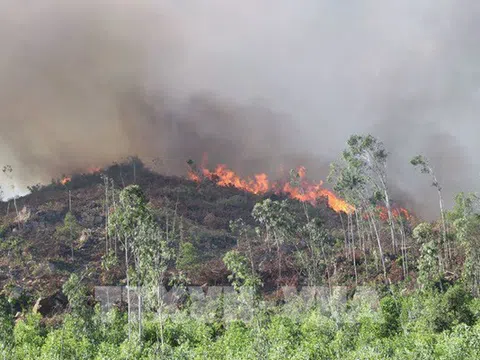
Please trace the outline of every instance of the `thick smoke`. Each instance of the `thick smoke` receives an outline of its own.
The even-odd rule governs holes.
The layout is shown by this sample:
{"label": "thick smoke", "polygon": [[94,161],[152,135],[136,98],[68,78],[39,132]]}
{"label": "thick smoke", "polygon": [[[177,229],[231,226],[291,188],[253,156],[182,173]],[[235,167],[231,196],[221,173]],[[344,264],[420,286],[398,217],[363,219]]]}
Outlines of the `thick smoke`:
{"label": "thick smoke", "polygon": [[475,116],[479,109],[480,51],[477,45],[480,37],[480,4],[472,0],[410,0],[398,2],[361,1],[346,3],[333,0],[275,1],[175,0],[145,1],[42,0],[24,1],[2,0],[0,6],[0,115],[2,130],[0,136],[0,163],[12,164],[17,185],[26,185],[90,166],[98,166],[135,154],[147,159],[157,159],[165,172],[181,174],[187,158],[200,160],[203,152],[208,152],[211,163],[224,162],[248,174],[258,170],[277,171],[280,165],[292,166],[295,161],[304,161],[315,176],[326,176],[326,164],[337,157],[350,134],[369,132],[383,139],[392,154],[389,169],[396,194],[426,213],[436,207],[435,192],[428,193],[428,181],[413,171],[407,159],[421,152],[432,159],[448,197],[461,190],[474,190],[480,167],[475,157],[480,147],[476,138],[480,127]]}

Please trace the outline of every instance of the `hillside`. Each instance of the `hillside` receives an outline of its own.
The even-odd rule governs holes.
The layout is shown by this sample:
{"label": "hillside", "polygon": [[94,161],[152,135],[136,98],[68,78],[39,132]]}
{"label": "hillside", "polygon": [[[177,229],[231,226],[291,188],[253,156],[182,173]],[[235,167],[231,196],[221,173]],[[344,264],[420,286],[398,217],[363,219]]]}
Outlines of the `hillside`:
{"label": "hillside", "polygon": [[[90,274],[85,280],[91,285],[113,285],[122,283],[124,276],[120,268],[107,274],[101,267],[102,257],[105,253],[105,177],[109,178],[109,192],[113,188],[119,190],[135,181],[144,190],[152,208],[160,214],[176,216],[182,227],[182,241],[191,243],[195,246],[197,267],[189,276],[191,284],[227,284],[227,272],[221,259],[226,252],[234,247],[237,241],[229,226],[230,221],[242,218],[250,226],[256,225],[251,213],[255,203],[267,198],[280,199],[285,197],[271,193],[257,195],[231,187],[218,186],[208,179],[200,183],[178,177],[166,177],[149,170],[137,160],[136,164],[115,165],[92,174],[75,174],[65,186],[60,180],[54,181],[49,185],[35,188],[31,194],[16,200],[19,216],[15,212],[13,202],[0,204],[1,218],[0,287],[16,285],[31,294],[48,294],[59,290],[71,273],[88,269]],[[343,233],[340,216],[328,207],[326,198],[315,207],[308,205],[308,210],[323,222],[337,242],[343,242]],[[72,212],[81,230],[80,235],[74,242],[73,261],[69,241],[58,234],[69,208],[69,190]],[[331,269],[340,284],[351,284],[352,264],[344,258],[344,254],[340,248]],[[266,263],[262,275],[267,289],[278,285],[274,268],[275,259],[270,257],[263,243],[258,245],[258,251],[265,256],[258,261]],[[302,284],[301,270],[295,267],[294,261],[284,264],[285,268],[283,283]],[[298,217],[304,216],[303,204],[292,199],[290,205]],[[398,267],[393,263],[389,265],[393,278],[398,280]],[[282,250],[288,258],[292,252],[291,245],[283,245]],[[121,244],[116,244],[117,255],[121,259]],[[374,272],[369,277],[372,281],[378,274]],[[358,263],[362,262],[360,254],[356,254]]]}
{"label": "hillside", "polygon": [[[460,357],[445,356],[455,352],[457,340],[473,344],[478,338],[480,303],[475,297],[478,293],[479,256],[477,242],[480,219],[474,207],[478,200],[474,195],[459,194],[455,207],[444,214],[450,228],[443,238],[441,222],[423,223],[392,200],[389,214],[385,199],[373,191],[370,198],[353,197],[365,183],[352,176],[351,166],[333,170],[336,193],[306,180],[303,167],[291,172],[289,179],[272,183],[259,174],[253,179],[242,179],[222,165],[211,171],[191,163],[188,178],[163,176],[148,169],[136,158],[130,162],[63,177],[46,186],[34,186],[30,195],[1,204],[0,255],[0,352],[6,359],[11,348],[16,353],[12,359],[60,358],[117,359],[142,358],[195,359],[257,358],[288,359],[299,353],[302,359],[363,358],[368,359],[409,358],[478,358],[479,347],[465,345]],[[127,285],[119,297],[109,297],[110,311],[94,302],[94,287],[101,285]],[[170,298],[161,292],[162,286],[183,291]],[[128,296],[132,285],[134,295]]]}
{"label": "hillside", "polygon": [[[103,176],[107,176],[117,190],[134,182],[132,163],[112,166],[94,174],[73,174],[71,182],[63,186],[60,181],[34,189],[33,193],[16,200],[19,216],[15,212],[13,202],[0,204],[1,241],[0,260],[0,287],[13,283],[31,293],[49,293],[59,289],[71,272],[77,272],[87,268],[92,272],[87,280],[91,285],[114,284],[122,282],[121,274],[109,278],[102,272],[101,261],[105,251],[105,185]],[[222,187],[208,181],[201,184],[178,177],[166,177],[153,172],[137,163],[135,170],[135,181],[145,192],[153,209],[166,212],[173,216],[175,212],[183,227],[183,238],[194,244],[199,256],[200,271],[190,278],[194,284],[215,283],[226,283],[226,271],[221,261],[223,254],[235,245],[236,240],[229,230],[229,221],[241,218],[250,224],[254,224],[251,212],[255,203],[266,197],[279,198],[273,194],[258,196],[230,187]],[[81,228],[81,236],[75,240],[73,261],[69,244],[56,235],[57,228],[61,227],[69,208],[69,190],[71,194],[72,212]],[[338,226],[336,214],[324,204],[315,210],[333,226]],[[120,254],[120,243],[116,249]]]}

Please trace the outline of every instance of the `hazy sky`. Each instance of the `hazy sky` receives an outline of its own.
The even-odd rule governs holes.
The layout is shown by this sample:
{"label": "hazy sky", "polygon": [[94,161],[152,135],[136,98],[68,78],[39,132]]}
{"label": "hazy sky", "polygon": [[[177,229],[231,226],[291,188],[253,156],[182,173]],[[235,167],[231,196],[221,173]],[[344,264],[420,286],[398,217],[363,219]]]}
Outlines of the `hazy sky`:
{"label": "hazy sky", "polygon": [[13,163],[19,185],[33,182],[86,166],[106,163],[133,153],[148,157],[161,157],[180,164],[171,170],[179,173],[185,157],[194,157],[205,150],[216,160],[239,165],[246,159],[262,159],[266,167],[281,163],[286,154],[306,154],[319,159],[319,168],[338,156],[350,134],[371,132],[383,139],[393,156],[389,168],[393,183],[419,200],[425,207],[436,206],[435,193],[424,192],[429,183],[411,169],[407,159],[419,152],[432,157],[449,196],[461,190],[475,190],[480,171],[478,159],[480,60],[480,2],[471,0],[405,0],[401,1],[275,0],[158,0],[154,1],[0,0],[0,43],[3,47],[0,62],[0,116],[2,128],[0,136],[0,162]]}

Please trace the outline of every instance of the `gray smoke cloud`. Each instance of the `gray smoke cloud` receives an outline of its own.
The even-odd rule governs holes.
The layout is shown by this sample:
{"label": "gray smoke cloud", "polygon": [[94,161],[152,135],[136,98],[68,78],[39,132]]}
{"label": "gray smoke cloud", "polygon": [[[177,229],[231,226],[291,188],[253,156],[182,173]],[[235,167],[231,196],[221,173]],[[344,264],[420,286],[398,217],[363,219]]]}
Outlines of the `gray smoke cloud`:
{"label": "gray smoke cloud", "polygon": [[38,0],[24,1],[0,0],[0,126],[0,163],[12,164],[17,185],[29,184],[90,166],[98,166],[135,154],[147,159],[159,158],[164,172],[179,174],[184,172],[184,161],[189,158],[200,160],[202,152],[208,152],[211,163],[224,162],[246,174],[261,170],[273,172],[303,160],[314,177],[325,177],[328,163],[337,157],[350,133],[370,133],[382,138],[391,153],[389,171],[397,196],[425,214],[435,214],[435,191],[428,192],[428,180],[415,173],[408,163],[410,156],[421,153],[431,157],[449,199],[456,192],[474,190],[480,167],[475,157],[480,147],[476,138],[479,128],[475,116],[479,109],[480,51],[477,45],[480,35],[480,5],[472,0],[359,1],[344,3],[332,0],[280,0],[246,1],[204,0],[83,1]]}

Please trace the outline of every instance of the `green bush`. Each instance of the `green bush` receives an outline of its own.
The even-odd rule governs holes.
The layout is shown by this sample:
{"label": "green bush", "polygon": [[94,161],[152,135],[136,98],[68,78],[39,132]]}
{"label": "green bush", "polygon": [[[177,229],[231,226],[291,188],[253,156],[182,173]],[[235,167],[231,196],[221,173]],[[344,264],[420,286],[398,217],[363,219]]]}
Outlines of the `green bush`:
{"label": "green bush", "polygon": [[74,276],[65,288],[72,303],[72,312],[65,315],[52,325],[45,326],[40,314],[27,313],[14,323],[9,303],[4,298],[0,298],[0,356],[6,359],[18,360],[75,359],[110,360],[123,359],[226,359],[230,360],[265,359],[399,359],[480,359],[480,326],[474,313],[476,303],[462,285],[458,284],[447,289],[444,293],[419,291],[408,295],[387,295],[383,297],[377,310],[363,304],[354,303],[342,308],[334,308],[330,306],[307,308],[300,302],[291,303],[285,312],[278,305],[266,311],[257,311],[257,316],[250,321],[241,320],[209,322],[201,317],[194,318],[185,310],[164,316],[163,328],[165,341],[162,347],[160,339],[160,325],[157,314],[146,312],[143,321],[143,337],[139,338],[135,320],[129,339],[126,314],[116,309],[103,314],[97,306],[94,311],[77,311],[85,305],[80,301],[84,295],[73,290],[80,287]]}
{"label": "green bush", "polygon": [[41,318],[40,314],[28,313],[25,318],[17,323],[14,329],[13,336],[14,334],[15,349],[14,353],[16,358],[27,360],[35,360],[39,358],[41,353],[41,348],[45,340],[45,329],[40,325]]}

